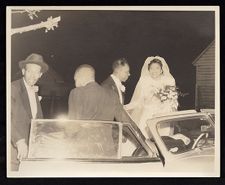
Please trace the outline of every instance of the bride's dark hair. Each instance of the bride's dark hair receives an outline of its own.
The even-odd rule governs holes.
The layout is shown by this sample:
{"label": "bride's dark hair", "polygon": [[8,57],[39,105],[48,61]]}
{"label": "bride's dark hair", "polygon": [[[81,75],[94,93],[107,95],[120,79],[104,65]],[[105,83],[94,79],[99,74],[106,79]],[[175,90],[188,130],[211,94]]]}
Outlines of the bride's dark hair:
{"label": "bride's dark hair", "polygon": [[159,64],[162,70],[162,62],[158,59],[153,59],[148,65],[148,70],[150,70],[151,65],[154,63]]}

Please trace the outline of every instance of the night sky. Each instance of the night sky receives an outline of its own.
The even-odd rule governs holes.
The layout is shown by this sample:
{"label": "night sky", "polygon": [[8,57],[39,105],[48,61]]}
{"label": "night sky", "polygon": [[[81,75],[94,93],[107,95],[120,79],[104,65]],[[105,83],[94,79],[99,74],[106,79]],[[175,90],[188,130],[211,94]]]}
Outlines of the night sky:
{"label": "night sky", "polygon": [[53,10],[55,11],[42,11],[38,13],[38,17],[31,21],[26,14],[12,14],[12,28],[26,26],[44,21],[51,16],[55,17],[61,16],[59,27],[45,34],[44,29],[18,34],[12,35],[12,79],[16,79],[16,75],[19,70],[18,62],[24,59],[31,53],[37,53],[42,54],[45,60],[55,71],[61,75],[65,82],[73,84],[73,77],[74,71],[78,65],[86,63],[93,65],[96,70],[96,80],[101,83],[111,72],[111,65],[114,60],[118,58],[124,57],[128,60],[131,70],[131,75],[126,84],[126,98],[125,102],[128,103],[133,93],[136,84],[140,75],[140,70],[145,60],[149,56],[153,56],[158,55],[165,58],[175,79],[177,84],[182,92],[187,92],[189,95],[179,100],[181,105],[180,109],[194,108],[195,69],[192,63],[199,55],[215,38],[215,30],[214,12],[205,11],[199,12],[178,12],[168,11],[166,12],[154,11],[71,11]]}

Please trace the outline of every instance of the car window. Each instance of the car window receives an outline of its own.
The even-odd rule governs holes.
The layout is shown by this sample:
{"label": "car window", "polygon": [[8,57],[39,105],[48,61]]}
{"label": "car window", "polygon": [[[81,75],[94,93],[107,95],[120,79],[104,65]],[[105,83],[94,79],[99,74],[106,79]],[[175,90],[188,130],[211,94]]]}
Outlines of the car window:
{"label": "car window", "polygon": [[130,128],[127,126],[123,126],[123,133],[121,149],[121,155],[122,157],[126,156],[135,157],[141,157],[148,156],[148,154],[144,147],[143,146],[137,138],[132,132]]}
{"label": "car window", "polygon": [[[47,120],[34,120],[32,123],[30,135],[29,150],[28,158],[119,158],[120,156],[119,150],[120,146],[120,142],[122,135],[122,129],[120,125],[113,122],[111,123],[107,123],[94,121],[90,121],[54,120],[45,121]],[[116,139],[113,135],[113,133],[118,133]]]}
{"label": "car window", "polygon": [[211,116],[214,122],[215,122],[215,114],[211,113]]}
{"label": "car window", "polygon": [[201,112],[204,112],[209,114],[215,123],[215,110],[213,109],[200,109]]}
{"label": "car window", "polygon": [[178,154],[193,150],[196,148],[201,148],[201,149],[214,146],[214,137],[215,139],[214,127],[208,119],[207,117],[197,117],[193,118],[182,118],[174,120],[175,119],[168,121],[163,121],[157,124],[157,130],[167,149],[169,151],[174,154]]}

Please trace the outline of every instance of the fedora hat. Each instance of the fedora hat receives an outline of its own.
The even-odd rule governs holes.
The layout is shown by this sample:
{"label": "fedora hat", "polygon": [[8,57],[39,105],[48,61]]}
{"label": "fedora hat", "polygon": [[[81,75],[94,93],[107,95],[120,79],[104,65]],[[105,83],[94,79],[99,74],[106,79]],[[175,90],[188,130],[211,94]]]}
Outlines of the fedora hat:
{"label": "fedora hat", "polygon": [[26,64],[36,64],[40,66],[41,66],[41,70],[43,74],[44,73],[47,72],[48,68],[49,68],[47,64],[44,61],[42,56],[38,54],[33,53],[29,55],[26,59],[19,62],[19,66],[21,70],[22,69],[24,68]]}

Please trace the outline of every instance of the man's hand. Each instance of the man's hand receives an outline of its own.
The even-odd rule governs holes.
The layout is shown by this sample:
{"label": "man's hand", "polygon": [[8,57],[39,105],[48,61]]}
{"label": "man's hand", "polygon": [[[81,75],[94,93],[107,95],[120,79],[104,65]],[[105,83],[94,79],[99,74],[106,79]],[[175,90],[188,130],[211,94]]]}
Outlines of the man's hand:
{"label": "man's hand", "polygon": [[25,139],[20,139],[22,140],[17,141],[16,146],[17,146],[18,156],[17,154],[17,158],[20,162],[23,158],[26,158],[28,153],[28,148],[26,142],[25,144]]}

